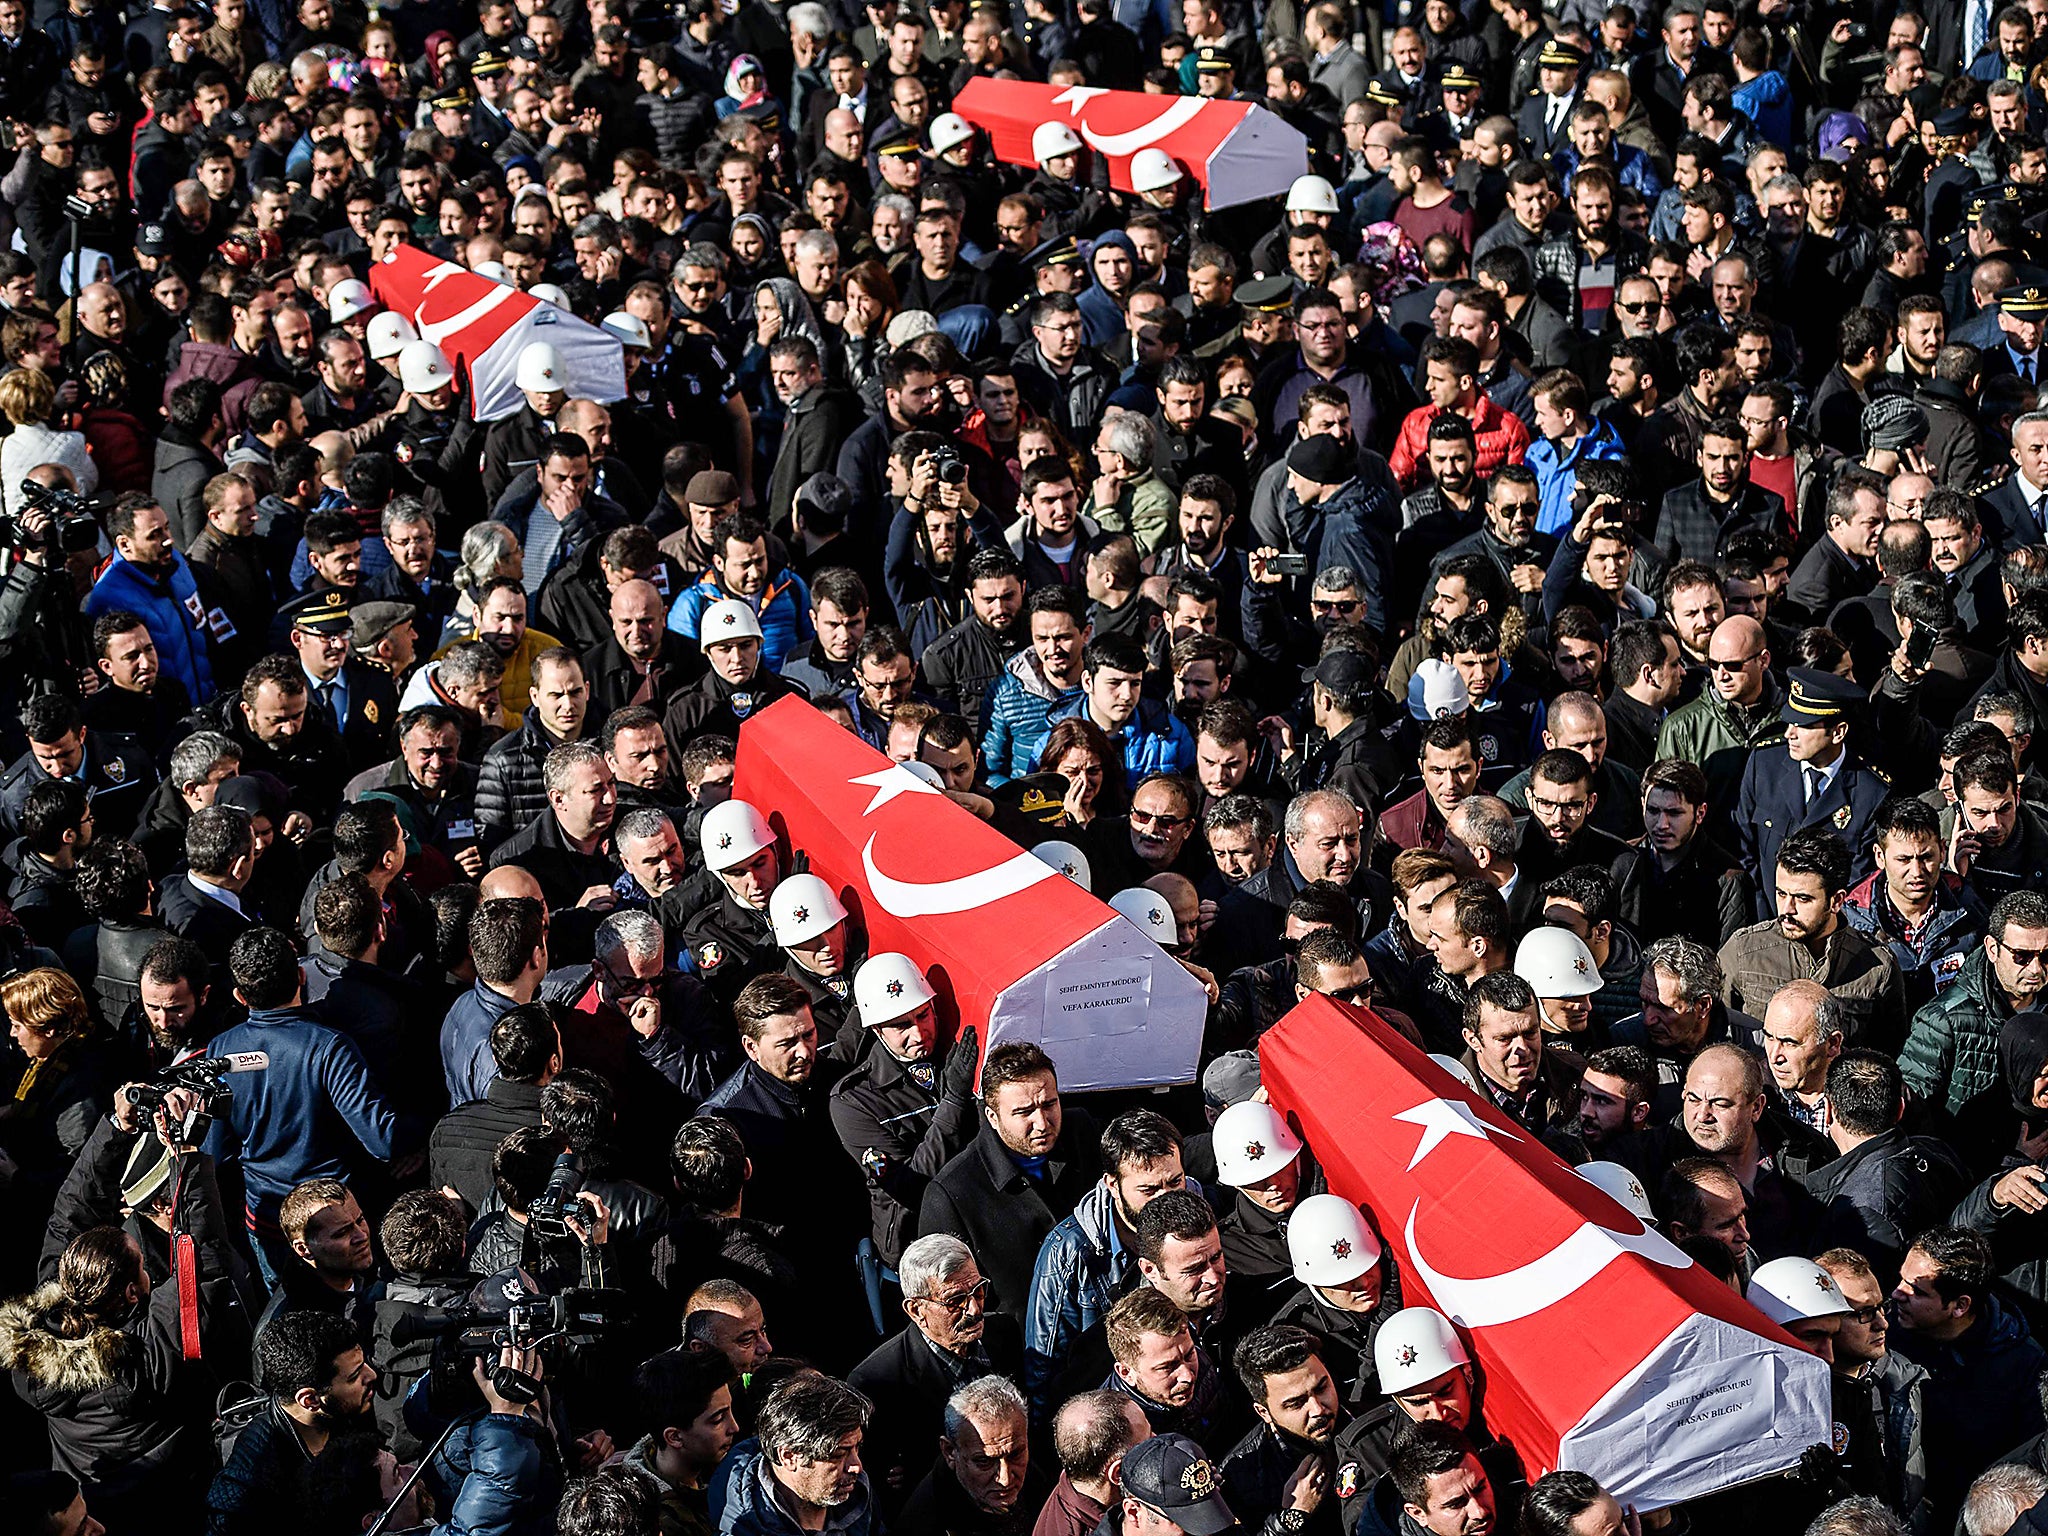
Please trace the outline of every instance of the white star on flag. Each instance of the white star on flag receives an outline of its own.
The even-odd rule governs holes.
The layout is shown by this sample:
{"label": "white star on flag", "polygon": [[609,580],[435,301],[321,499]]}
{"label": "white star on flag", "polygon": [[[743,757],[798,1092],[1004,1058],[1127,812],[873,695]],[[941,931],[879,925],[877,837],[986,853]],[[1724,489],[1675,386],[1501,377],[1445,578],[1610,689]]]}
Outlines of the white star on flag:
{"label": "white star on flag", "polygon": [[1480,1119],[1470,1106],[1462,1102],[1434,1098],[1391,1116],[1396,1120],[1419,1126],[1423,1134],[1407,1166],[1411,1171],[1449,1137],[1457,1135],[1486,1139],[1495,1132]]}
{"label": "white star on flag", "polygon": [[908,793],[939,795],[941,791],[898,764],[892,764],[889,768],[874,773],[852,777],[846,782],[873,787],[876,792],[862,813],[864,817],[872,814],[895,798]]}

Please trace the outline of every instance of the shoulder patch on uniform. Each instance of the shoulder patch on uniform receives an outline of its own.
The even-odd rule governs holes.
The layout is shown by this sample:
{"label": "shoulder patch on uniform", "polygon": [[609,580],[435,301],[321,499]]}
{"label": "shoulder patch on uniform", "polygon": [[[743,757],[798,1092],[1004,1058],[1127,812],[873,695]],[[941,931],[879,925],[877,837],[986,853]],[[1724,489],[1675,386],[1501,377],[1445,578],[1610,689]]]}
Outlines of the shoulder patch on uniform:
{"label": "shoulder patch on uniform", "polygon": [[721,945],[715,941],[707,941],[698,947],[693,955],[700,970],[707,972],[715,970],[721,965],[725,957]]}

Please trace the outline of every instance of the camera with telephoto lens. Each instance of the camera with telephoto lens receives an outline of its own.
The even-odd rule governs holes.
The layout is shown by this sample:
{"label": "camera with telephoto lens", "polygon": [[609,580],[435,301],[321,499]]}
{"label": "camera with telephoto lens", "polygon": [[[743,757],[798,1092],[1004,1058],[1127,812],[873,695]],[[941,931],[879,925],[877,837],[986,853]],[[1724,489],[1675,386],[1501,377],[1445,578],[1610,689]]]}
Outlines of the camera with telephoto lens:
{"label": "camera with telephoto lens", "polygon": [[49,517],[49,525],[37,535],[30,536],[21,517],[0,516],[0,545],[23,552],[38,548],[59,559],[98,547],[101,526],[93,513],[93,502],[68,489],[49,487],[25,478],[19,487],[24,511],[41,511]]}
{"label": "camera with telephoto lens", "polygon": [[[578,1155],[571,1151],[562,1153],[557,1159],[544,1190],[529,1203],[527,1214],[528,1230],[538,1239],[554,1241],[572,1236],[566,1218],[578,1215],[580,1203],[577,1197],[583,1186],[583,1175]],[[588,1213],[578,1218],[587,1221]]]}
{"label": "camera with telephoto lens", "polygon": [[148,1082],[129,1085],[125,1091],[128,1102],[142,1110],[145,1118],[152,1118],[173,1090],[186,1090],[198,1096],[201,1102],[174,1128],[180,1145],[192,1147],[203,1141],[214,1118],[232,1098],[232,1088],[222,1080],[230,1074],[260,1070],[269,1066],[266,1052],[243,1052],[222,1056],[195,1056],[167,1067]]}
{"label": "camera with telephoto lens", "polygon": [[525,1403],[537,1400],[542,1386],[535,1376],[499,1362],[495,1357],[506,1348],[540,1352],[552,1365],[559,1346],[591,1341],[631,1320],[627,1294],[620,1290],[577,1287],[551,1295],[525,1295],[513,1300],[503,1314],[475,1311],[462,1314],[454,1341],[459,1358],[483,1358],[494,1389],[507,1400]]}
{"label": "camera with telephoto lens", "polygon": [[965,484],[969,467],[964,457],[950,443],[931,450],[930,457],[939,483],[955,487]]}

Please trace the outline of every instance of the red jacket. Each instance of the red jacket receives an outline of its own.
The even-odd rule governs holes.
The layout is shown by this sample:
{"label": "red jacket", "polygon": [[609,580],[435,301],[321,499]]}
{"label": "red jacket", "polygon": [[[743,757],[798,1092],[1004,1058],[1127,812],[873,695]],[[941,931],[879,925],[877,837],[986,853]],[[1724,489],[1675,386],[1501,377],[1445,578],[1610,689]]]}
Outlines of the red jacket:
{"label": "red jacket", "polygon": [[[1506,463],[1521,464],[1531,440],[1530,431],[1518,416],[1493,402],[1483,391],[1468,419],[1475,435],[1478,475],[1488,477]],[[1390,457],[1390,467],[1404,490],[1411,490],[1430,480],[1427,459],[1428,432],[1440,409],[1433,405],[1425,405],[1407,414]]]}

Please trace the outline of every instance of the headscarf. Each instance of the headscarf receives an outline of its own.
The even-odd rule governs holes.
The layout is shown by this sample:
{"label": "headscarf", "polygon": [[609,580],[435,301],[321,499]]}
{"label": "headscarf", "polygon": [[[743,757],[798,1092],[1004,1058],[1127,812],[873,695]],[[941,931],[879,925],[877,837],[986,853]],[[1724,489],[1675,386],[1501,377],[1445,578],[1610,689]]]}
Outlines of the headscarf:
{"label": "headscarf", "polygon": [[[724,82],[724,95],[744,109],[767,97],[765,71],[759,59],[750,54],[741,53],[735,56],[728,67]],[[743,90],[741,82],[750,73],[758,83],[753,91]]]}
{"label": "headscarf", "polygon": [[2026,1012],[2014,1015],[2001,1029],[1998,1047],[2003,1077],[2015,1110],[2031,1124],[2048,1118],[2048,1113],[2034,1104],[2034,1086],[2048,1060],[2048,1012]]}
{"label": "headscarf", "polygon": [[1372,223],[1363,231],[1359,261],[1370,270],[1370,290],[1375,301],[1382,306],[1404,294],[1424,286],[1420,254],[1413,240],[1401,226],[1390,221]]}
{"label": "headscarf", "polygon": [[[447,71],[440,62],[438,56],[442,42],[459,43],[459,39],[450,31],[440,30],[428,34],[423,43],[424,50],[421,61],[425,67],[425,77],[432,86],[438,88],[447,84]],[[456,65],[460,67],[459,57]]]}
{"label": "headscarf", "polygon": [[778,339],[800,336],[811,341],[823,356],[824,346],[821,328],[809,299],[795,281],[785,277],[770,277],[757,283],[754,290],[756,297],[763,288],[772,291],[783,319]]}
{"label": "headscarf", "polygon": [[763,243],[763,253],[759,261],[751,264],[743,262],[730,248],[730,236],[727,243],[730,265],[729,276],[736,280],[733,286],[753,289],[770,273],[782,271],[779,237],[772,224],[762,214],[749,212],[732,220],[732,229],[746,223],[757,231]]}

